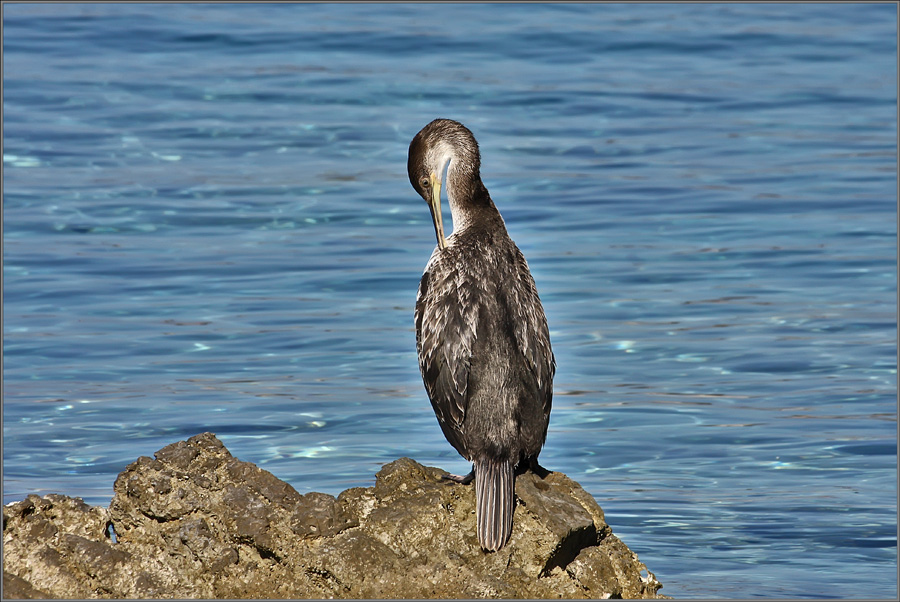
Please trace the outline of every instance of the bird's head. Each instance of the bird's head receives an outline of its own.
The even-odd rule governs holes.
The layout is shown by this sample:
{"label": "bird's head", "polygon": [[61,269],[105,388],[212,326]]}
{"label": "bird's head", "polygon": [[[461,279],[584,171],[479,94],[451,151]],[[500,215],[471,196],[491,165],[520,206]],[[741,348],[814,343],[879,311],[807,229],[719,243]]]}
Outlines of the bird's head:
{"label": "bird's head", "polygon": [[453,180],[454,187],[447,186],[449,203],[453,203],[457,187],[467,186],[469,182],[480,181],[480,155],[477,142],[471,132],[459,122],[447,119],[436,119],[419,131],[410,144],[408,158],[408,176],[413,187],[428,204],[430,209],[438,243],[440,249],[446,248],[441,212],[440,195],[445,172],[448,180]]}

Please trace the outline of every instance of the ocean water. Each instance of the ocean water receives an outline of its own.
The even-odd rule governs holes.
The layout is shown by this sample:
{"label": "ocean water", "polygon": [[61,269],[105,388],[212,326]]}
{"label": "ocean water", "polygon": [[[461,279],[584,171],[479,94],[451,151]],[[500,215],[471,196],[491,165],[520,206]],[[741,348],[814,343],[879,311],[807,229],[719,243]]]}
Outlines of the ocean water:
{"label": "ocean water", "polygon": [[897,6],[890,4],[626,4],[419,5],[3,4],[3,501],[54,491],[107,505],[115,476],[135,458],[203,431],[215,432],[235,455],[270,471],[304,493],[370,485],[379,466],[403,455],[456,472],[469,468],[442,437],[418,375],[412,317],[418,279],[435,243],[428,209],[410,186],[405,171],[408,142],[433,117],[457,118],[471,128],[482,146],[482,176],[531,267],[546,310],[558,364],[553,412],[542,464],[576,478],[601,504],[613,528],[677,598],[894,598],[897,594]]}

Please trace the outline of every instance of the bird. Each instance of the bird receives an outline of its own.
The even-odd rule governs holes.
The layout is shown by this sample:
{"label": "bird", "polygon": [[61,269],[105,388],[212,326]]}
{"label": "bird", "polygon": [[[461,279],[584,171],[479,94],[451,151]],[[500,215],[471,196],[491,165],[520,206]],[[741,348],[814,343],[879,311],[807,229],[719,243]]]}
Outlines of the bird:
{"label": "bird", "polygon": [[[419,284],[414,315],[418,360],[424,386],[444,436],[459,453],[474,466],[467,476],[447,475],[453,481],[468,484],[474,479],[476,495],[476,531],[480,547],[487,552],[498,552],[511,537],[515,499],[515,476],[518,469],[547,472],[536,462],[547,436],[552,400],[552,383],[556,368],[545,313],[526,259],[508,234],[504,221],[480,177],[481,157],[478,143],[470,130],[458,121],[437,118],[421,129],[409,143],[408,174],[413,188],[429,205],[437,242]],[[452,233],[445,238],[441,208],[441,188],[445,189],[452,218]]]}

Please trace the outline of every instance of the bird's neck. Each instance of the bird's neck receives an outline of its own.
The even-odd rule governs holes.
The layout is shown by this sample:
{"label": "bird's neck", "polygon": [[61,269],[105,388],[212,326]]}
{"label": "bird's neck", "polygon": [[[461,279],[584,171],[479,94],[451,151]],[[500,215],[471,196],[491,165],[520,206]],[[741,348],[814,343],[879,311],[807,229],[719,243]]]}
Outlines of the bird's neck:
{"label": "bird's neck", "polygon": [[503,219],[487,190],[479,177],[467,187],[461,190],[454,188],[452,184],[447,188],[447,199],[453,219],[453,234],[459,233],[475,224],[486,226],[495,222],[503,223]]}
{"label": "bird's neck", "polygon": [[502,217],[493,202],[488,191],[477,174],[464,178],[458,174],[448,173],[448,179],[447,194],[453,222],[453,233],[461,232],[474,224],[486,225],[496,221],[502,222]]}

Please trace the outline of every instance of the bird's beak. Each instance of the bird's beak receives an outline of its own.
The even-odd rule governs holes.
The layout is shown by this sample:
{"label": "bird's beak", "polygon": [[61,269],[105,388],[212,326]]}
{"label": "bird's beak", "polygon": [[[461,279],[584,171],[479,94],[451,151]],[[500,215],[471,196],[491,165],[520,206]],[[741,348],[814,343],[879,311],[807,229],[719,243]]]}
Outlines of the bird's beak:
{"label": "bird's beak", "polygon": [[442,250],[446,248],[446,241],[443,228],[441,206],[441,181],[437,175],[433,171],[430,175],[432,193],[429,202],[429,208],[431,212],[439,249]]}

